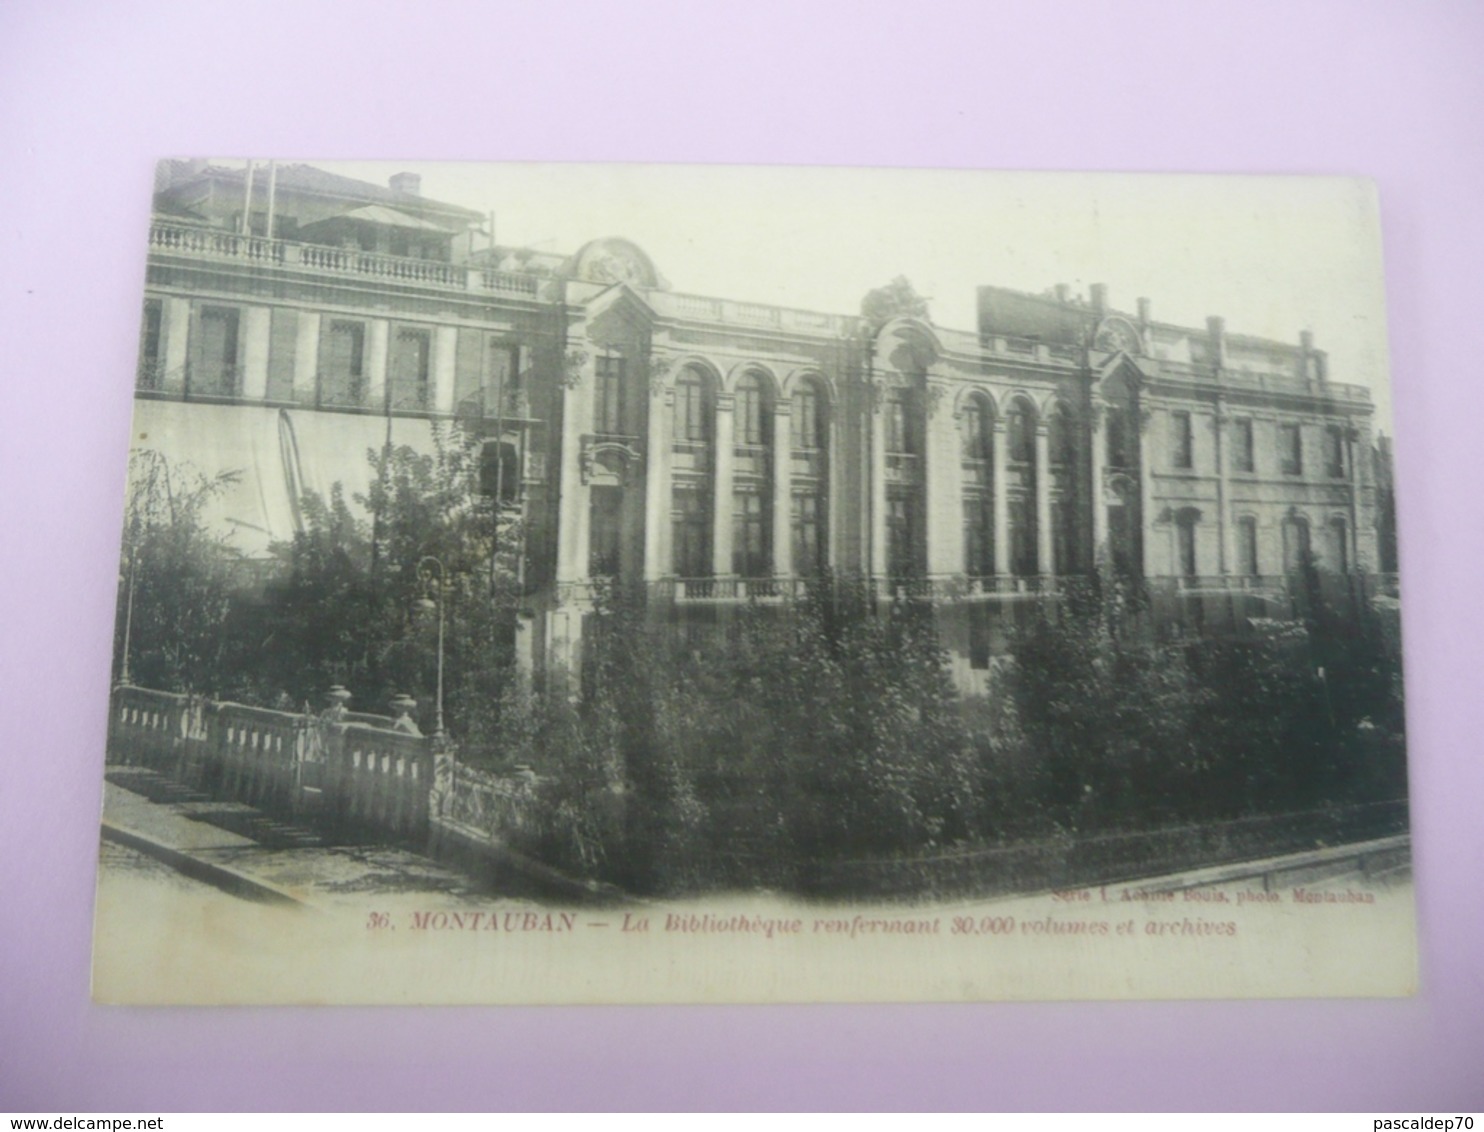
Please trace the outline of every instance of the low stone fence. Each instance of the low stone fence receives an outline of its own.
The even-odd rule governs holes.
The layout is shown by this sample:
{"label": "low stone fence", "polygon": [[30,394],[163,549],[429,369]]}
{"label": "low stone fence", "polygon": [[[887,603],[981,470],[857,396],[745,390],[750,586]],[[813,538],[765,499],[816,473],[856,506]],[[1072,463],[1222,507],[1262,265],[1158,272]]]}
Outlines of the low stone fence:
{"label": "low stone fence", "polygon": [[319,826],[335,836],[437,846],[446,840],[442,826],[457,833],[461,859],[487,845],[507,866],[514,860],[508,846],[533,826],[539,780],[529,769],[497,775],[458,764],[453,745],[415,733],[388,716],[348,712],[340,702],[320,714],[286,712],[125,685],[115,688],[111,702],[108,762],[148,767],[220,798],[233,800]]}

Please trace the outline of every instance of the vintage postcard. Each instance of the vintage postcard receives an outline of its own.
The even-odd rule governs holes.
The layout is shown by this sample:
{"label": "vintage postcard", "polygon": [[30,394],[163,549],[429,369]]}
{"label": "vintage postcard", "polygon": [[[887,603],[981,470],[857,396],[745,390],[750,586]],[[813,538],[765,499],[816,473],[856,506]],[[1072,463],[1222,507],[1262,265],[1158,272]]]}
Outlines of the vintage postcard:
{"label": "vintage postcard", "polygon": [[161,162],[139,240],[147,265],[123,534],[94,951],[94,996],[112,1003],[637,1003],[1404,995],[1416,984],[1387,358],[1377,198],[1369,182],[1334,178],[1122,176],[783,168],[393,164],[178,158]]}

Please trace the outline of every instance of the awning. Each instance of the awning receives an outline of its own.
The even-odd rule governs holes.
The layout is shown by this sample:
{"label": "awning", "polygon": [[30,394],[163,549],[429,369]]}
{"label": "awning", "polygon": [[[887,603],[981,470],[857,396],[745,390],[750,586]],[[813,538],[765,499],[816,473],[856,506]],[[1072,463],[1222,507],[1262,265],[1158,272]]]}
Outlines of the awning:
{"label": "awning", "polygon": [[444,235],[450,234],[451,229],[382,205],[373,204],[360,207],[346,213],[305,225],[306,229],[348,220],[364,222],[386,227],[392,227],[420,231],[434,232]]}

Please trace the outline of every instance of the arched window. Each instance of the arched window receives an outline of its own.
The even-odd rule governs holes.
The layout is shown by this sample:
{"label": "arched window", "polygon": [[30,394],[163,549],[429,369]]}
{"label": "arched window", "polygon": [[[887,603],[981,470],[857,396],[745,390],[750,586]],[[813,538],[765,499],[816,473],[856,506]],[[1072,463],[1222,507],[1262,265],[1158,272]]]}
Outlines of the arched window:
{"label": "arched window", "polygon": [[1260,574],[1257,532],[1257,520],[1252,516],[1238,518],[1236,527],[1237,543],[1237,570],[1242,576],[1255,577]]}
{"label": "arched window", "polygon": [[1177,537],[1177,569],[1180,575],[1187,578],[1195,578],[1198,574],[1197,537],[1197,528],[1199,521],[1199,513],[1192,508],[1184,508],[1177,517],[1176,529]]}
{"label": "arched window", "polygon": [[963,403],[960,419],[960,431],[962,446],[962,507],[965,575],[972,578],[990,577],[995,573],[994,550],[993,409],[988,400],[977,394],[971,394]]}
{"label": "arched window", "polygon": [[818,386],[811,378],[801,381],[793,396],[791,423],[792,446],[797,449],[810,450],[827,448],[826,418],[822,408],[822,399]]}
{"label": "arched window", "polygon": [[1335,517],[1330,520],[1328,533],[1329,541],[1327,565],[1337,573],[1345,573],[1349,572],[1348,537],[1348,525],[1343,517]]}
{"label": "arched window", "polygon": [[1065,403],[1057,401],[1048,417],[1048,455],[1051,467],[1044,472],[1051,476],[1050,513],[1052,540],[1052,573],[1063,576],[1074,573],[1078,569],[1077,536],[1078,501],[1077,444],[1071,411]]}
{"label": "arched window", "polygon": [[708,384],[703,374],[693,367],[686,367],[677,378],[674,412],[673,435],[675,441],[689,443],[709,443],[711,438],[712,410]]}
{"label": "arched window", "polygon": [[982,397],[975,395],[969,397],[964,403],[961,414],[962,457],[966,461],[980,461],[987,462],[992,459],[992,421],[989,407]]}
{"label": "arched window", "polygon": [[1284,521],[1282,525],[1284,565],[1285,572],[1291,573],[1306,564],[1311,551],[1310,530],[1307,520],[1297,516],[1291,516]]}
{"label": "arched window", "polygon": [[740,445],[759,446],[771,443],[771,415],[767,410],[764,382],[760,376],[754,373],[747,373],[738,380],[735,401],[735,442]]}
{"label": "arched window", "polygon": [[1033,411],[1021,400],[1015,400],[1007,414],[1007,438],[1009,446],[1008,456],[1012,463],[1033,463],[1035,458],[1035,420]]}
{"label": "arched window", "polygon": [[736,384],[734,406],[735,461],[733,467],[732,502],[732,554],[731,573],[746,578],[766,577],[772,573],[773,437],[771,395],[765,378],[757,372],[741,374]]}
{"label": "arched window", "polygon": [[891,577],[898,579],[921,576],[926,564],[923,505],[923,423],[922,402],[918,392],[922,378],[919,374],[917,387],[894,385],[887,389],[885,427],[887,494],[886,530],[887,538],[887,567]]}
{"label": "arched window", "polygon": [[1002,487],[1006,491],[1009,526],[1009,548],[1010,570],[1017,576],[1032,576],[1038,573],[1038,551],[1036,501],[1037,479],[1043,470],[1036,468],[1036,420],[1034,408],[1023,399],[1013,400],[1006,415],[1006,438],[1010,463],[1016,468],[1016,475]]}
{"label": "arched window", "polygon": [[813,378],[803,378],[793,393],[791,423],[792,460],[791,507],[792,568],[795,574],[804,575],[816,573],[827,565],[828,477],[829,425],[826,400],[818,383]]}
{"label": "arched window", "polygon": [[671,466],[672,484],[672,573],[681,578],[709,577],[712,573],[712,494],[714,393],[712,384],[707,375],[695,367],[685,367],[677,376],[673,418]]}

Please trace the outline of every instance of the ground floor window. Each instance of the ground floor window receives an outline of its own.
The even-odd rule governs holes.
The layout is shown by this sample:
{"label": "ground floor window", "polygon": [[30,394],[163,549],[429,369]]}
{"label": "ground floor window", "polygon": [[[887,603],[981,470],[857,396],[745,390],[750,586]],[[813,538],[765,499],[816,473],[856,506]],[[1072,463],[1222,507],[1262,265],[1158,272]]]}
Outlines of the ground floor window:
{"label": "ground floor window", "polygon": [[823,554],[823,506],[819,495],[805,492],[793,494],[791,519],[792,537],[792,561],[794,573],[802,575],[813,574],[825,565]]}
{"label": "ground floor window", "polygon": [[1196,547],[1196,525],[1194,520],[1186,519],[1177,523],[1177,539],[1178,569],[1183,577],[1192,578],[1197,577],[1198,569]]}
{"label": "ground floor window", "polygon": [[963,503],[964,548],[965,552],[965,574],[971,578],[988,577],[994,574],[993,535],[993,505],[991,499],[977,495],[965,496]]}
{"label": "ground floor window", "polygon": [[620,538],[623,495],[623,488],[611,486],[591,487],[589,546],[589,574],[593,577],[618,577],[620,570],[621,543]]}
{"label": "ground floor window", "polygon": [[1012,573],[1018,576],[1032,576],[1038,572],[1035,516],[1031,501],[1026,498],[1009,502],[1010,565]]}
{"label": "ground floor window", "polygon": [[675,575],[683,578],[706,577],[712,574],[711,563],[710,514],[706,502],[706,492],[700,487],[680,487],[675,490],[672,503],[673,570]]}
{"label": "ground floor window", "polygon": [[887,563],[889,575],[894,578],[904,578],[919,575],[920,519],[920,512],[917,499],[911,495],[891,496],[887,503]]}
{"label": "ground floor window", "polygon": [[765,577],[771,573],[768,536],[767,508],[762,494],[752,491],[739,491],[733,495],[733,552],[732,573],[742,577]]}
{"label": "ground floor window", "polygon": [[1236,530],[1237,540],[1238,571],[1244,576],[1254,577],[1259,574],[1257,531],[1256,519],[1249,517],[1238,519]]}

